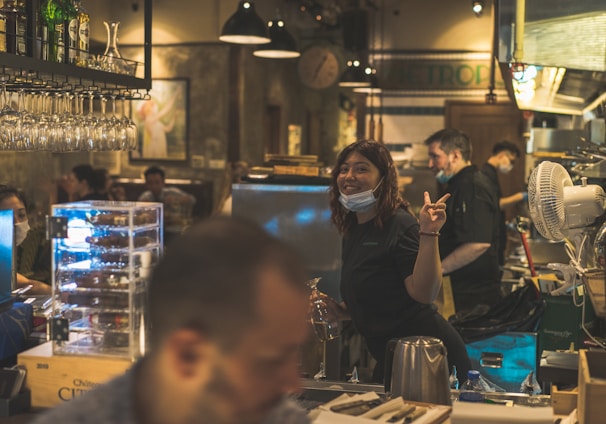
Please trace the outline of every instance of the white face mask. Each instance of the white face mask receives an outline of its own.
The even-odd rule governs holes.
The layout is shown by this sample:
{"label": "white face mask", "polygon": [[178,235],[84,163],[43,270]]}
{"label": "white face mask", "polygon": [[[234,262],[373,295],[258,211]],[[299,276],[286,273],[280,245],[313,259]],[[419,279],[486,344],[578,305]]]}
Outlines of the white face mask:
{"label": "white face mask", "polygon": [[498,171],[503,174],[507,174],[508,173],[513,169],[513,165],[510,163],[507,165],[501,165],[498,167]]}
{"label": "white face mask", "polygon": [[382,178],[374,189],[350,195],[347,195],[340,192],[339,200],[343,207],[352,212],[358,212],[362,213],[370,211],[376,203],[376,198],[374,197],[374,193],[382,183],[383,179]]}
{"label": "white face mask", "polygon": [[18,247],[25,239],[30,229],[29,225],[28,220],[27,220],[14,224],[15,238],[15,242]]}

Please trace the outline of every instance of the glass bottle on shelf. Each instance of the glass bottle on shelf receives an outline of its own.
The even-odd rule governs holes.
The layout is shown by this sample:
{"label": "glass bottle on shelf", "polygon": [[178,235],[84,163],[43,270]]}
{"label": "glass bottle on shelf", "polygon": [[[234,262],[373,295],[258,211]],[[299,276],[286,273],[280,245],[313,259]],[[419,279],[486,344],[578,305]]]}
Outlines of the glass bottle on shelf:
{"label": "glass bottle on shelf", "polygon": [[0,7],[0,12],[4,19],[4,38],[5,42],[4,47],[4,51],[11,53],[16,53],[16,10],[14,6],[15,0],[5,0],[1,8]]}
{"label": "glass bottle on shelf", "polygon": [[17,10],[17,54],[20,55],[27,55],[27,45],[26,41],[28,34],[28,27],[25,0],[17,0],[15,6]]}
{"label": "glass bottle on shelf", "polygon": [[59,1],[57,0],[44,0],[41,5],[40,14],[44,25],[42,39],[44,45],[43,50],[43,59],[50,61],[57,61],[58,53],[58,39],[62,39],[62,23],[63,19],[61,19],[62,13]]}
{"label": "glass bottle on shelf", "polygon": [[[62,16],[63,20],[61,24],[61,35],[58,39],[57,60],[59,62],[64,62],[66,58],[65,56],[70,54],[69,47],[69,30],[70,22],[74,19],[76,15],[76,11],[74,6],[71,0],[58,0],[62,8]],[[73,63],[72,58],[68,56],[67,58],[69,63]]]}
{"label": "glass bottle on shelf", "polygon": [[75,10],[70,1],[66,0],[44,0],[41,6],[41,15],[47,30],[47,60],[59,62],[63,62],[65,53],[64,36],[64,31],[66,26],[66,22],[70,21],[75,13]]}
{"label": "glass bottle on shelf", "polygon": [[6,23],[7,18],[4,14],[2,10],[2,8],[0,8],[0,52],[5,52],[6,50],[6,29],[7,21]]}
{"label": "glass bottle on shelf", "polygon": [[70,55],[70,63],[75,63],[76,65],[86,67],[89,55],[90,35],[89,36],[90,16],[86,10],[82,5],[80,0],[73,0],[72,4],[75,10],[75,14],[69,25]]}

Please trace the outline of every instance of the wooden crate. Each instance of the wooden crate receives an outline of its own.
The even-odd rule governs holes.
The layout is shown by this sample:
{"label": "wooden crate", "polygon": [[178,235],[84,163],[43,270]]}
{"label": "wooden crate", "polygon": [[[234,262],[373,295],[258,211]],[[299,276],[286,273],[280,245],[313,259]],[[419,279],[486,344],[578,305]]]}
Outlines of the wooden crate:
{"label": "wooden crate", "polygon": [[576,387],[572,390],[568,391],[560,390],[557,385],[552,385],[551,390],[551,397],[554,414],[561,415],[569,415],[577,406],[578,398],[577,400],[578,390]]}
{"label": "wooden crate", "polygon": [[606,404],[604,400],[606,399],[606,351],[595,351],[579,350],[579,357],[578,388],[579,391],[577,407],[578,419],[580,424],[602,424],[606,415]]}
{"label": "wooden crate", "polygon": [[18,354],[18,364],[25,366],[27,371],[26,380],[26,385],[31,391],[31,407],[53,407],[62,402],[71,400],[85,393],[98,385],[107,381],[112,378],[125,372],[133,363],[127,358],[120,358],[93,356],[71,355],[52,355],[52,342],[48,342]]}

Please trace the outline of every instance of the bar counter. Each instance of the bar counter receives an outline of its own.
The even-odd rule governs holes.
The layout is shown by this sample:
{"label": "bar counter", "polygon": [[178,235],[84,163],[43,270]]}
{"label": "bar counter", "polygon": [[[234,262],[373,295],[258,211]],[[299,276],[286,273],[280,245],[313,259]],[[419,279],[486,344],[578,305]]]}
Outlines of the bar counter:
{"label": "bar counter", "polygon": [[[384,386],[375,384],[357,384],[345,382],[325,380],[317,381],[310,379],[303,379],[303,392],[296,399],[298,403],[306,409],[311,410],[344,394],[352,395],[374,392],[381,397],[385,395]],[[495,405],[500,413],[498,408],[516,406],[535,407],[540,408],[532,412],[545,416],[545,408],[551,408],[552,398],[548,395],[531,395],[520,393],[483,393],[487,402],[475,404],[466,402],[457,403],[458,390],[451,390],[451,396],[454,400],[453,407],[460,411],[460,406],[467,410],[487,408],[490,410],[491,405]],[[541,422],[530,418],[517,421],[514,416],[519,414],[509,414],[507,418],[514,422]],[[451,423],[450,411],[447,417],[437,421],[426,421],[420,420],[420,422],[439,423]],[[564,420],[566,416],[553,413],[549,411],[549,422],[553,414],[553,421],[560,419]],[[352,423],[359,422],[367,422],[360,419],[343,417]],[[483,424],[489,424],[494,421],[483,420]],[[520,412],[528,413],[528,410],[522,411],[520,407]],[[477,421],[468,421],[472,423]]]}

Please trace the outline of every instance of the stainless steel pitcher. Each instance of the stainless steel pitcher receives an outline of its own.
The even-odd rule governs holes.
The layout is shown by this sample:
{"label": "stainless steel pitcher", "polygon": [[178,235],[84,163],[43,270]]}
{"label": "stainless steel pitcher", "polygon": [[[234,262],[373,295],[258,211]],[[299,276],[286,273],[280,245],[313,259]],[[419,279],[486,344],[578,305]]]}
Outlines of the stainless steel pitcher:
{"label": "stainless steel pitcher", "polygon": [[391,374],[391,396],[401,396],[406,400],[416,401],[447,405],[451,404],[447,358],[447,351],[442,341],[436,338],[423,336],[415,336],[398,339],[395,346]]}

